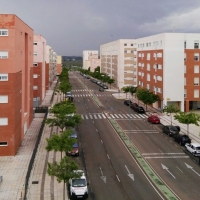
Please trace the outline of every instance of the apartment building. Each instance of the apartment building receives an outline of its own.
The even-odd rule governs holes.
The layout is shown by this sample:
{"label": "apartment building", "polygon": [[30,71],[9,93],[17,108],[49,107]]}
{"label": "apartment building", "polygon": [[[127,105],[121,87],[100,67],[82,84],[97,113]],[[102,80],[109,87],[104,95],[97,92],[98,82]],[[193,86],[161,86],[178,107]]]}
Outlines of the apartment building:
{"label": "apartment building", "polygon": [[100,46],[101,69],[101,73],[106,73],[111,78],[115,80],[115,82],[113,86],[119,89],[120,89],[126,86],[136,86],[137,84],[137,47],[136,40],[134,39],[120,39]]}
{"label": "apartment building", "polygon": [[51,85],[55,79],[57,74],[57,55],[55,51],[48,45],[46,45],[46,73],[45,81],[46,89],[48,90]]}
{"label": "apartment building", "polygon": [[61,55],[57,55],[57,75],[59,75],[62,71],[62,56]]}
{"label": "apartment building", "polygon": [[148,89],[159,95],[160,101],[155,103],[154,107],[163,107],[164,105],[175,104],[179,107],[181,111],[188,111],[192,109],[196,109],[200,107],[199,84],[200,75],[199,71],[200,61],[200,51],[199,46],[200,38],[200,34],[190,33],[164,33],[143,38],[137,39],[138,75],[138,86]]}
{"label": "apartment building", "polygon": [[33,44],[34,52],[33,75],[33,107],[39,107],[41,103],[45,96],[46,92],[46,87],[45,83],[46,71],[45,64],[46,66],[45,58],[46,60],[46,40],[43,36],[39,35],[34,35],[34,40]]}
{"label": "apartment building", "polygon": [[98,57],[98,51],[94,50],[86,50],[84,51],[83,52],[83,69],[84,69],[88,70],[86,69],[90,68],[90,71],[93,72],[94,72],[95,68],[99,66],[101,66],[101,61]]}
{"label": "apartment building", "polygon": [[32,120],[33,116],[33,93],[33,47],[33,41],[34,37],[33,30],[19,18],[13,14],[0,14],[0,134],[0,156],[12,156],[16,154],[19,146]]}

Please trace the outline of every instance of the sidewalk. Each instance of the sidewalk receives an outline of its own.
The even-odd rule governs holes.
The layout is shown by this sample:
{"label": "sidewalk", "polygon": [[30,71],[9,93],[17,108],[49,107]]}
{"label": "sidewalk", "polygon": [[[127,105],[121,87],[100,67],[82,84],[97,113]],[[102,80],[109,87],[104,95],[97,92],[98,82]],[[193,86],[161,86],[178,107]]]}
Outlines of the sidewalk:
{"label": "sidewalk", "polygon": [[[44,118],[44,114],[40,113],[35,113],[34,119],[33,120],[20,146],[16,155],[14,156],[8,156],[0,157],[0,175],[4,176],[3,177],[3,181],[0,184],[0,200],[19,200],[23,198],[21,197],[24,197],[25,180],[27,171],[36,141],[42,122]],[[48,91],[42,104],[44,106],[50,106],[51,97],[52,97],[55,85],[56,85],[56,80],[52,85],[49,91]],[[34,199],[39,199],[38,197]]]}

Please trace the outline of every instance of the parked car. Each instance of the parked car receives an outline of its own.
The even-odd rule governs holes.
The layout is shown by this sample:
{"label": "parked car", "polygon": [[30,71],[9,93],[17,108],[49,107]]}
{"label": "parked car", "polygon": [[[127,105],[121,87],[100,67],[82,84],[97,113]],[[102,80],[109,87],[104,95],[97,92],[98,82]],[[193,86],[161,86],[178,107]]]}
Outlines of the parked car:
{"label": "parked car", "polygon": [[72,147],[72,150],[67,152],[66,154],[69,156],[79,156],[79,147],[78,143],[74,143]]}
{"label": "parked car", "polygon": [[179,134],[179,132],[177,128],[175,126],[171,125],[166,125],[165,127],[164,125],[162,130],[164,131],[162,132],[168,135],[171,136],[175,137],[174,136]]}
{"label": "parked car", "polygon": [[70,136],[72,138],[77,139],[77,133],[75,129],[75,128],[70,129],[72,130],[72,132]]}
{"label": "parked car", "polygon": [[131,100],[125,100],[124,103],[124,105],[129,106],[133,103],[132,102]]}
{"label": "parked car", "polygon": [[181,145],[181,146],[186,144],[186,143],[190,144],[191,143],[191,139],[186,135],[179,134],[174,136],[174,140]]}
{"label": "parked car", "polygon": [[138,107],[138,104],[136,103],[132,103],[130,106],[130,108],[135,109],[133,108]]}
{"label": "parked car", "polygon": [[160,120],[158,116],[156,115],[152,115],[148,117],[148,121],[152,123],[153,125],[153,123],[160,124]]}
{"label": "parked car", "polygon": [[86,199],[88,196],[88,187],[86,187],[90,184],[87,181],[86,177],[83,171],[84,170],[77,170],[73,172],[76,172],[74,173],[81,176],[79,178],[75,177],[76,178],[69,179],[68,186],[69,193],[70,199],[80,199],[78,198]]}
{"label": "parked car", "polygon": [[145,111],[143,107],[139,106],[137,107],[136,108],[135,106],[134,111],[138,113],[145,114]]}
{"label": "parked car", "polygon": [[99,91],[104,92],[104,88],[100,87],[99,90]]}
{"label": "parked car", "polygon": [[107,85],[103,85],[103,89],[108,89],[108,86]]}
{"label": "parked car", "polygon": [[198,143],[194,143],[188,144],[189,143],[185,144],[186,150],[193,154],[195,157],[198,153],[198,156],[200,156],[200,144]]}

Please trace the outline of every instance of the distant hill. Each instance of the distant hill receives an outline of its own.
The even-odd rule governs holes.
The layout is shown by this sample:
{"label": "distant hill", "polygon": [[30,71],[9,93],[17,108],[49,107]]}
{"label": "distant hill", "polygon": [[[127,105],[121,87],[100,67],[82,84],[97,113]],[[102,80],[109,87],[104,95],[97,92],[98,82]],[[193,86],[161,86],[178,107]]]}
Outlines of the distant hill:
{"label": "distant hill", "polygon": [[71,61],[73,60],[74,62],[75,60],[78,61],[82,61],[82,56],[62,56],[62,60],[64,61],[68,61],[66,60]]}

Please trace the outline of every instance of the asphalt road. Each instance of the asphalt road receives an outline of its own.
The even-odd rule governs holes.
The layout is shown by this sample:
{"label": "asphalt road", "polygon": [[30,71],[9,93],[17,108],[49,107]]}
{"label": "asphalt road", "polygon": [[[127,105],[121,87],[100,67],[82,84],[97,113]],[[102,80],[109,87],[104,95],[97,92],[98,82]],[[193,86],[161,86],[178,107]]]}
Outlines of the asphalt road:
{"label": "asphalt road", "polygon": [[[148,123],[146,117],[142,117],[138,118],[134,117],[135,113],[122,103],[123,101],[114,99],[109,92],[98,92],[98,86],[87,79],[83,79],[77,72],[70,73],[70,81],[73,87],[72,91],[77,109],[77,113],[82,115],[83,120],[78,129],[78,133],[81,152],[79,158],[74,158],[86,172],[90,183],[89,188],[90,194],[88,199],[116,200],[129,199],[164,199],[161,195],[148,179],[135,160],[135,159],[123,143],[105,116],[105,112],[119,117],[115,119],[126,135],[130,138],[134,145],[156,173],[174,192],[180,199],[199,199],[200,171],[199,166],[194,162],[193,157],[185,152],[182,147],[175,143],[172,138],[162,133],[161,129],[163,125],[153,125]],[[91,97],[90,94],[95,94],[102,103],[104,107],[98,107]],[[84,88],[83,83],[87,86],[88,90]]]}

